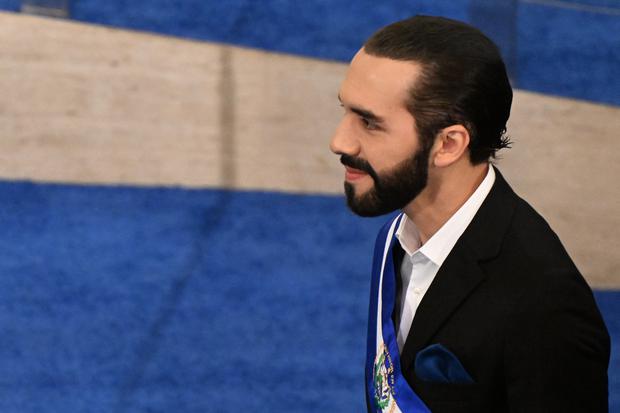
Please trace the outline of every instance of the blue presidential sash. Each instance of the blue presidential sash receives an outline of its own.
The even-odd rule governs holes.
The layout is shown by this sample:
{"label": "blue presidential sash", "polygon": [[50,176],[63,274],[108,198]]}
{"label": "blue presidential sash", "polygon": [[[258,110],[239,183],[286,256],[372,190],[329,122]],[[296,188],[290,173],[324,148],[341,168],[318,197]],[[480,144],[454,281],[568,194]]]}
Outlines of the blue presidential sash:
{"label": "blue presidential sash", "polygon": [[368,399],[372,413],[430,413],[430,411],[405,380],[401,371],[399,351],[393,322],[391,316],[394,308],[395,294],[396,272],[394,266],[392,250],[396,241],[395,231],[404,214],[400,214],[384,226],[379,233],[375,246],[373,261],[367,347],[366,370]]}

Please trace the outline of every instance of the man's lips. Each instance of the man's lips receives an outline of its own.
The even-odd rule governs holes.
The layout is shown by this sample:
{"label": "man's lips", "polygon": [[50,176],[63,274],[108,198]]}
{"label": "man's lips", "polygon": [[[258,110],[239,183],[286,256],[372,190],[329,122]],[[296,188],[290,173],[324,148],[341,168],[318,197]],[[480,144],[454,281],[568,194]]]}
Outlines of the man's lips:
{"label": "man's lips", "polygon": [[363,177],[368,175],[369,174],[361,170],[349,167],[350,166],[345,166],[345,180],[350,181],[354,181],[363,178]]}

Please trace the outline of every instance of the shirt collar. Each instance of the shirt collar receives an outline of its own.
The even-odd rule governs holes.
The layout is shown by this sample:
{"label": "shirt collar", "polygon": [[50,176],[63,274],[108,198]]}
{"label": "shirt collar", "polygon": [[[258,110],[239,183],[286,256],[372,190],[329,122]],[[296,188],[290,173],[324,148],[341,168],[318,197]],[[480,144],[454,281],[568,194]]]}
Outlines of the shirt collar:
{"label": "shirt collar", "polygon": [[395,234],[405,252],[411,257],[417,253],[421,253],[435,264],[440,267],[448,255],[473,218],[491,189],[495,180],[495,174],[494,169],[490,164],[487,173],[484,179],[475,191],[467,200],[432,237],[423,245],[421,244],[419,232],[413,221],[404,215]]}

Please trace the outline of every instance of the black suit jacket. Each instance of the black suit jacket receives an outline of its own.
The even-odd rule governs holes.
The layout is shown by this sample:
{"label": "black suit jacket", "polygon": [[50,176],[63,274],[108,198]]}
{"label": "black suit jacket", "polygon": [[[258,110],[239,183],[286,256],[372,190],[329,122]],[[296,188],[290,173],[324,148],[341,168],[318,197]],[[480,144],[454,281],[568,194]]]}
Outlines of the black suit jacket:
{"label": "black suit jacket", "polygon": [[[527,413],[580,412],[595,413],[608,411],[607,371],[610,351],[609,336],[590,289],[555,234],[541,216],[513,192],[496,169],[496,181],[481,207],[444,262],[418,308],[401,355],[401,368],[407,380],[433,413],[466,412],[522,412]],[[456,355],[473,378],[476,384],[440,384],[424,382],[417,377],[414,366],[415,357],[420,350],[433,343],[440,343]]]}

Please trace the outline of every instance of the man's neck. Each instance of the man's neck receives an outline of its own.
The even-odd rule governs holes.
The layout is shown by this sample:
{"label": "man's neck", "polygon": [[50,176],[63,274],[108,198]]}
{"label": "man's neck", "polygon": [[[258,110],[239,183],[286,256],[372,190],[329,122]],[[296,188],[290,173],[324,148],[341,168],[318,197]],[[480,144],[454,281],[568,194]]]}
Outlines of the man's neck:
{"label": "man's neck", "polygon": [[467,165],[449,170],[438,171],[433,177],[429,176],[429,183],[422,193],[406,206],[403,210],[408,217],[415,223],[420,235],[420,239],[423,244],[435,234],[466,201],[475,191],[484,179],[488,171],[490,164],[485,163],[475,166]]}

